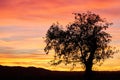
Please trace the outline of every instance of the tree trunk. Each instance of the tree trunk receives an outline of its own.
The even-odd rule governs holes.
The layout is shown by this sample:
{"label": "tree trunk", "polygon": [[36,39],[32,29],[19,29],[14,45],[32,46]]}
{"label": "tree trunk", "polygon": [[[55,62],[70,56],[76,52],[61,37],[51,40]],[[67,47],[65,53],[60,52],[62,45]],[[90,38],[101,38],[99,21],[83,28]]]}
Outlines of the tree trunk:
{"label": "tree trunk", "polygon": [[92,80],[93,78],[93,74],[92,70],[93,62],[94,52],[96,51],[91,51],[91,53],[86,63],[85,64],[85,80]]}
{"label": "tree trunk", "polygon": [[92,64],[89,63],[85,65],[86,69],[85,70],[85,80],[92,80],[93,76],[92,68]]}
{"label": "tree trunk", "polygon": [[88,73],[92,72],[92,64],[86,64],[86,67],[85,72]]}

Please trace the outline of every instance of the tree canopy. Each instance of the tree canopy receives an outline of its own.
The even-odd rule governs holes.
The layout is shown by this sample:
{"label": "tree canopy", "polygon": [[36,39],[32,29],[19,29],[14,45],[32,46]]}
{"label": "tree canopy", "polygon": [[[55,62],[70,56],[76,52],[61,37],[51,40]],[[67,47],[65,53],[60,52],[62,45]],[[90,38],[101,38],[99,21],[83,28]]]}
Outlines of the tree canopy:
{"label": "tree canopy", "polygon": [[52,63],[55,65],[59,64],[63,62],[63,63],[68,64],[73,63],[71,64],[75,65],[75,63],[80,63],[84,65],[86,71],[91,71],[92,69],[93,64],[100,63],[104,61],[106,59],[112,57],[115,52],[114,52],[112,48],[109,44],[111,40],[111,36],[110,34],[106,32],[106,30],[112,23],[107,22],[106,20],[102,18],[97,14],[89,12],[85,12],[87,13],[72,13],[75,15],[75,19],[74,22],[71,23],[66,26],[66,29],[60,28],[62,27],[58,24],[55,24],[51,25],[47,32],[45,42],[46,42],[46,46],[44,50],[45,50],[46,53],[49,53],[49,50],[54,50],[55,54],[54,59]]}

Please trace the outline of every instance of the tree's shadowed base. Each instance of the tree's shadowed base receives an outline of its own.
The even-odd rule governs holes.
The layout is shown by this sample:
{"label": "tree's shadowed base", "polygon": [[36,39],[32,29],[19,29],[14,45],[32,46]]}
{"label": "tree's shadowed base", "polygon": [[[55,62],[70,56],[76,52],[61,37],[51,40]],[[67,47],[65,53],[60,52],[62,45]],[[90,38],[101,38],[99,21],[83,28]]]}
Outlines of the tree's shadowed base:
{"label": "tree's shadowed base", "polygon": [[[51,71],[39,68],[31,67],[26,68],[22,67],[14,67],[0,66],[0,80],[85,80],[86,78],[87,77],[83,75],[86,73],[82,72],[73,72],[57,71]],[[93,72],[93,76],[92,78],[94,79],[88,79],[91,80],[120,80],[120,71],[110,71],[112,72],[104,71],[95,71]]]}

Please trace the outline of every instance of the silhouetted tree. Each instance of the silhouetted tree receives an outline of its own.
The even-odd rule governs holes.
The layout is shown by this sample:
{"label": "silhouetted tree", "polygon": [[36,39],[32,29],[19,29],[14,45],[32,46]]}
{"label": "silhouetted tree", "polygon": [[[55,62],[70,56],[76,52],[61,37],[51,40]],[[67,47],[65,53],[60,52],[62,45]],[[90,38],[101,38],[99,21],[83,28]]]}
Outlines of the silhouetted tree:
{"label": "silhouetted tree", "polygon": [[72,63],[73,65],[73,66],[78,62],[83,64],[85,68],[85,72],[88,74],[91,74],[93,65],[94,64],[103,62],[106,59],[112,57],[112,56],[115,52],[113,51],[112,47],[107,44],[111,41],[111,35],[104,31],[113,23],[110,23],[106,21],[107,20],[101,18],[99,15],[89,12],[86,13],[74,13],[75,17],[75,21],[72,23],[68,24],[66,29],[64,29],[58,24],[53,24],[48,30],[46,35],[46,39],[45,41],[47,45],[46,45],[45,49],[44,49],[46,53],[48,53],[50,52],[48,51],[53,49],[55,52],[54,60],[52,61],[53,65],[56,65],[61,63],[62,62],[66,63],[64,64],[68,64]]}

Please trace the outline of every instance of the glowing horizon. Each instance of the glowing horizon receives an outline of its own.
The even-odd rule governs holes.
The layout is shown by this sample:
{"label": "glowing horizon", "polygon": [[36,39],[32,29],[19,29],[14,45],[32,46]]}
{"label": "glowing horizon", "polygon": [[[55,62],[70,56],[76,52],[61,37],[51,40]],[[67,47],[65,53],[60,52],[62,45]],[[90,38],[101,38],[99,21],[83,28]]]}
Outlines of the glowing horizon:
{"label": "glowing horizon", "polygon": [[[87,1],[81,0],[74,0],[76,1],[70,0],[0,0],[0,50],[0,65],[17,66],[28,66],[41,67],[54,70],[70,70],[62,65],[58,68],[52,67],[47,63],[53,58],[53,53],[46,55],[44,51],[45,44],[44,39],[46,33],[48,29],[53,23],[58,22],[65,27],[70,21],[71,23],[74,19],[74,15],[72,15],[72,13],[77,12],[83,12],[90,11],[94,13],[99,14],[102,18],[106,18],[107,21],[112,22],[113,22],[113,24],[107,31],[112,35],[112,39],[111,44],[117,47],[118,48],[120,48],[120,32],[119,34],[120,28],[120,4],[119,6],[120,1],[118,0],[85,0]],[[120,70],[120,54],[116,54],[113,59],[109,59],[105,61],[102,66],[97,68],[99,70]],[[76,70],[82,70],[81,67],[77,66]]]}

